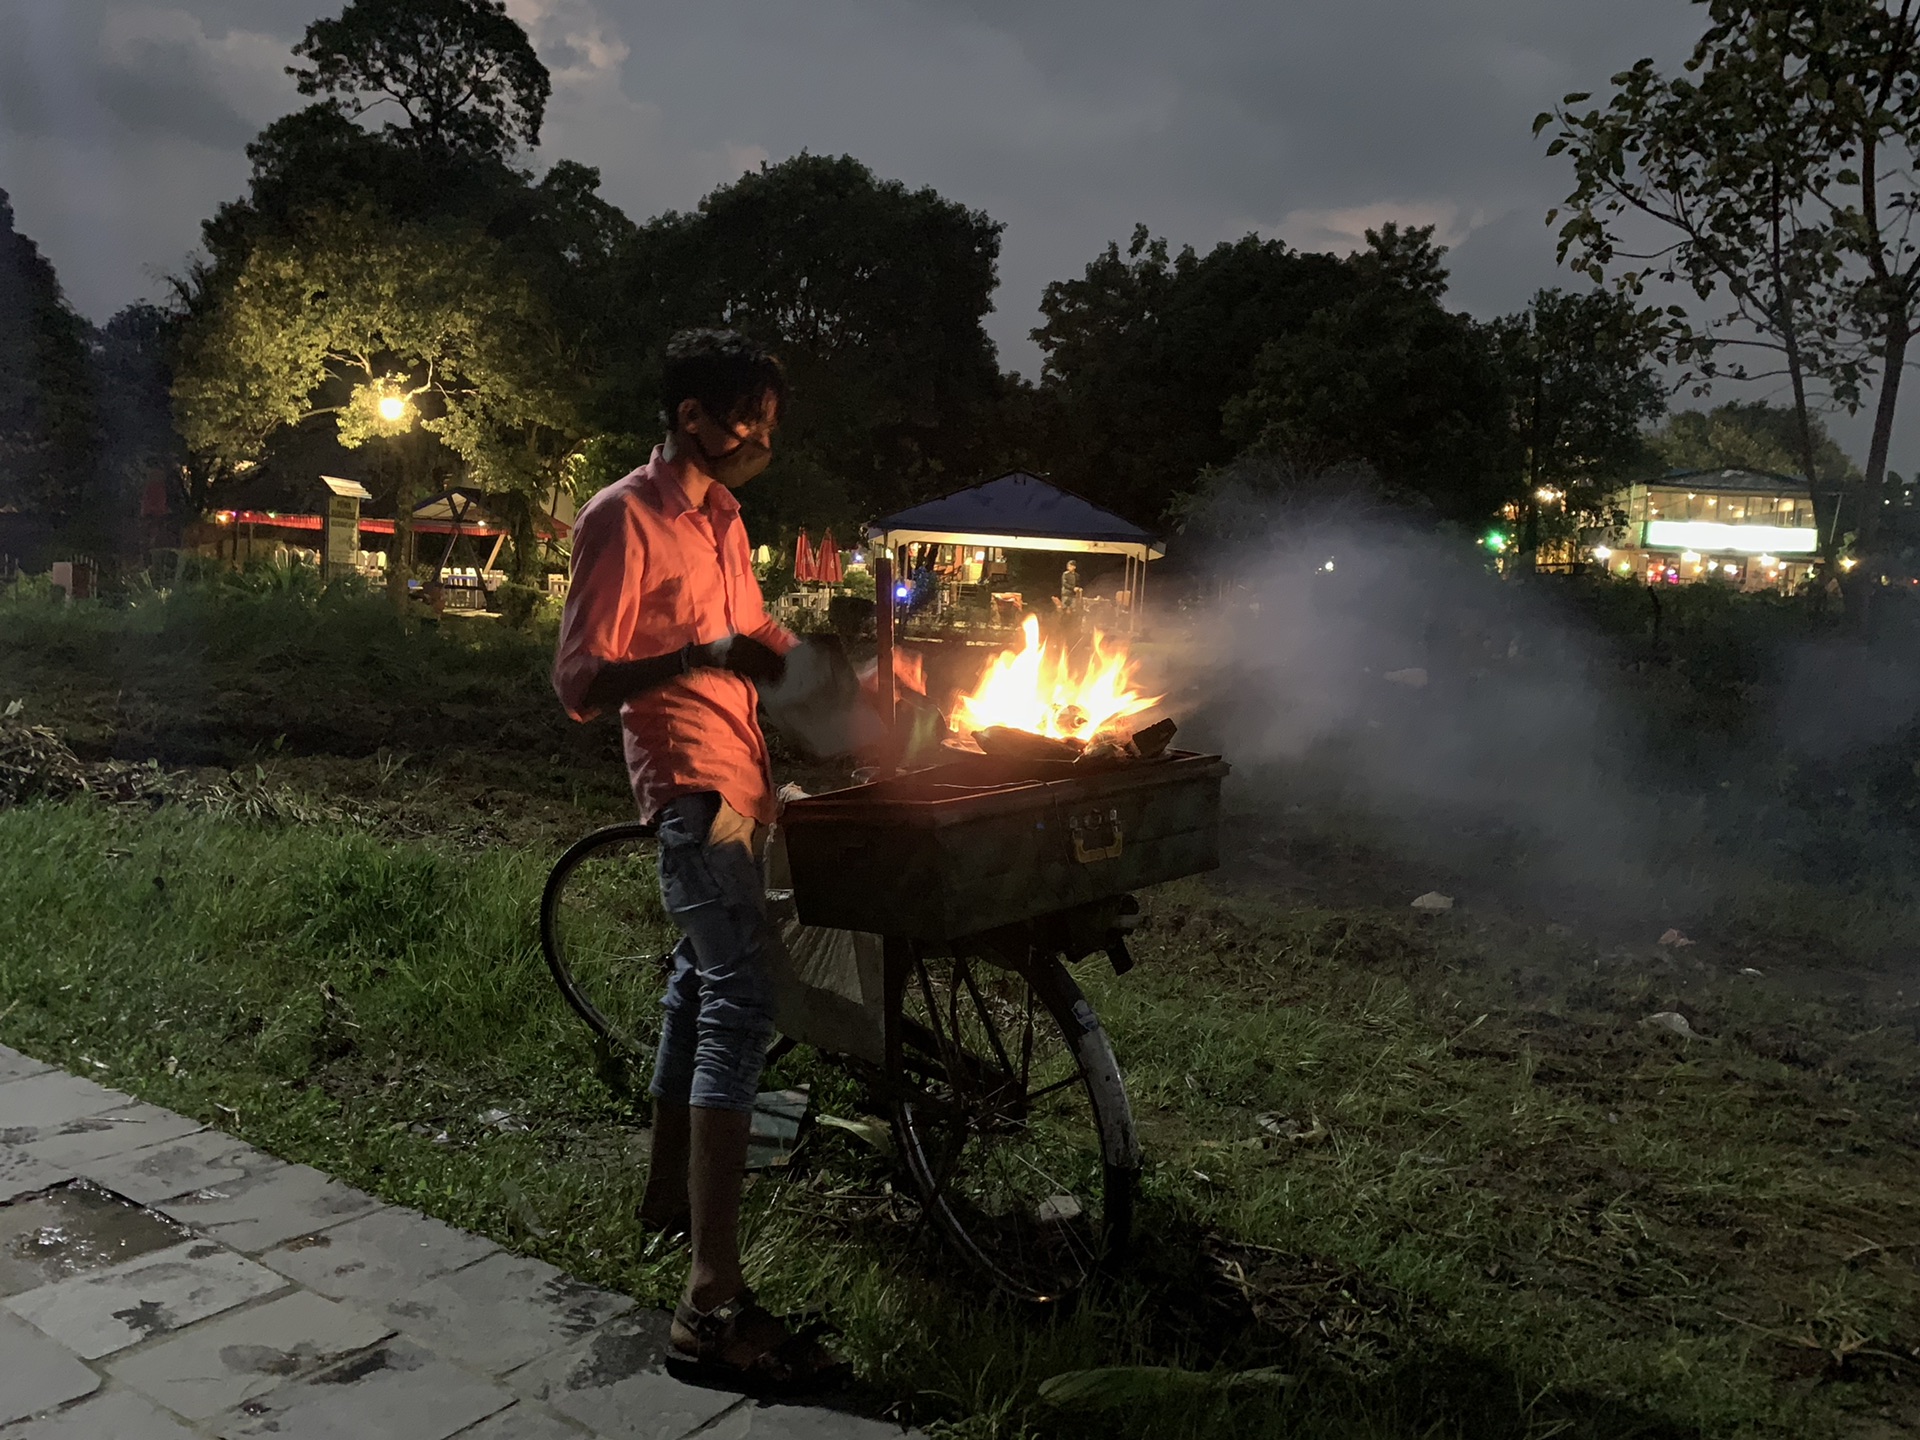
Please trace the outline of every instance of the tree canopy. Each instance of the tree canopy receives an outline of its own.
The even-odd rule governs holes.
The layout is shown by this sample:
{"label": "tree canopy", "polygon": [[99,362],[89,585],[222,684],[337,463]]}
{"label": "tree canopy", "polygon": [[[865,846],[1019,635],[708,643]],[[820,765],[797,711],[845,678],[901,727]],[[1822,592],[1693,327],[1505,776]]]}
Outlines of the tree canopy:
{"label": "tree canopy", "polygon": [[96,444],[93,388],[89,356],[90,327],[65,301],[53,269],[32,240],[16,232],[10,199],[0,190],[0,505],[35,509],[57,517],[70,516],[81,499]]}
{"label": "tree canopy", "polygon": [[1002,383],[982,320],[991,308],[1002,226],[937,192],[880,178],[853,158],[804,155],[754,171],[708,195],[694,212],[665,214],[638,231],[620,268],[619,288],[630,335],[639,345],[627,373],[634,433],[657,434],[662,423],[651,400],[653,368],[668,333],[688,325],[731,325],[777,350],[789,367],[795,396],[772,470],[743,496],[754,518],[779,524],[855,521],[971,481],[991,459],[992,411]]}
{"label": "tree canopy", "polygon": [[1144,524],[1154,524],[1175,494],[1189,487],[1202,470],[1230,459],[1238,447],[1223,427],[1223,408],[1248,385],[1252,364],[1271,337],[1299,329],[1315,311],[1351,291],[1350,268],[1332,256],[1297,253],[1281,242],[1249,236],[1199,255],[1190,246],[1173,255],[1167,242],[1136,226],[1125,253],[1112,243],[1075,279],[1050,283],[1041,300],[1044,323],[1032,333],[1045,358],[1041,388],[1053,437],[1049,469],[1055,479]]}
{"label": "tree canopy", "polygon": [[[1709,411],[1689,410],[1677,412],[1649,437],[1649,448],[1667,467],[1679,470],[1738,468],[1792,475],[1802,473],[1798,419],[1791,407],[1764,402],[1729,402]],[[1816,479],[1832,487],[1859,478],[1858,466],[1831,437],[1819,416],[1812,417]]]}
{"label": "tree canopy", "polygon": [[1225,406],[1226,431],[1249,447],[1284,452],[1317,469],[1365,463],[1394,489],[1423,497],[1441,515],[1476,523],[1511,493],[1508,397],[1493,336],[1469,318],[1446,310],[1440,301],[1445,279],[1429,229],[1401,232],[1389,225],[1346,264],[1352,278],[1348,294],[1316,310],[1298,328],[1267,341],[1255,361],[1249,387]]}
{"label": "tree canopy", "polygon": [[[483,487],[523,491],[548,486],[578,431],[568,371],[542,299],[509,262],[500,244],[466,226],[380,223],[363,213],[317,215],[301,239],[260,243],[215,304],[188,324],[174,396],[180,426],[190,446],[233,470],[255,463],[276,431],[310,422],[329,422],[348,448],[384,440],[394,461],[396,522],[403,538],[433,456],[415,426],[461,459]],[[405,584],[398,565],[390,569],[390,585]]]}
{"label": "tree canopy", "polygon": [[1606,504],[1622,478],[1643,465],[1647,457],[1645,427],[1665,413],[1665,385],[1654,360],[1662,342],[1658,324],[1627,296],[1596,288],[1570,293],[1551,288],[1537,293],[1527,310],[1498,324],[1496,333],[1512,405],[1524,490],[1517,498],[1525,520],[1519,548],[1530,554],[1548,539],[1571,540],[1581,520],[1606,522]]}
{"label": "tree canopy", "polygon": [[353,120],[390,105],[406,119],[386,121],[385,136],[407,143],[504,157],[517,146],[537,146],[552,81],[523,28],[508,15],[504,0],[351,0],[337,18],[313,21],[293,53],[309,63],[287,68],[302,95],[328,97],[326,104]]}

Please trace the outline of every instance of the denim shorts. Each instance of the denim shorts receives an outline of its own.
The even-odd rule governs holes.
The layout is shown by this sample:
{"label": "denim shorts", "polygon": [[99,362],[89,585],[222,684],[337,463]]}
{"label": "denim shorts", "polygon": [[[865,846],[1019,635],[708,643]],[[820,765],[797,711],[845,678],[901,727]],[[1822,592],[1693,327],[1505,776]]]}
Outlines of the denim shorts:
{"label": "denim shorts", "polygon": [[768,1044],[776,1030],[773,978],[769,953],[773,941],[761,866],[748,842],[708,843],[723,802],[713,791],[681,796],[661,809],[658,819],[660,885],[665,906],[683,935],[672,953],[672,972],[663,1002],[664,1020],[650,1091],[657,1099],[711,1109],[751,1111]]}

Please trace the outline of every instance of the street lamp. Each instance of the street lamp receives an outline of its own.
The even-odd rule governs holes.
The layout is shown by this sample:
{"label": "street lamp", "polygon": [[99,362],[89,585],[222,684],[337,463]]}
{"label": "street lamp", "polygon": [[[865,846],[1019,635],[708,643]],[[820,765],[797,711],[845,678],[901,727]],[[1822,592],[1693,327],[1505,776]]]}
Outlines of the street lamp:
{"label": "street lamp", "polygon": [[396,424],[406,417],[409,403],[406,397],[401,395],[386,395],[381,397],[377,403],[377,412],[381,420],[390,424]]}

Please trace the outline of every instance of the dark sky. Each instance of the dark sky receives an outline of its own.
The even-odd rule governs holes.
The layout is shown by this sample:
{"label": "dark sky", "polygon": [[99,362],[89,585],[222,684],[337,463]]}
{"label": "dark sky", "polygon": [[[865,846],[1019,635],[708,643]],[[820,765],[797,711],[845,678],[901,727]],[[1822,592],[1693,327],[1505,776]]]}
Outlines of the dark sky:
{"label": "dark sky", "polygon": [[[1125,240],[1135,223],[1200,249],[1254,230],[1308,248],[1348,250],[1383,220],[1434,224],[1450,248],[1454,303],[1484,317],[1519,309],[1538,286],[1563,282],[1543,214],[1566,194],[1570,172],[1530,135],[1532,117],[1568,90],[1604,89],[1607,77],[1645,54],[1675,64],[1704,23],[1704,7],[1678,0],[1233,0],[698,0],[508,0],[554,74],[555,93],[536,167],[564,155],[600,167],[607,196],[638,218],[692,204],[748,167],[803,151],[855,154],[884,176],[934,188],[1005,222],[1000,291],[988,325],[1008,366],[1033,374],[1038,355],[1028,338],[1044,283],[1076,274],[1109,240]],[[245,186],[244,144],[269,120],[301,103],[283,69],[305,24],[340,0],[0,0],[0,187],[11,192],[19,226],[52,258],[75,305],[95,320],[160,289],[194,249],[200,220]],[[1864,425],[1839,419],[1835,432],[1859,455]]]}
{"label": "dark sky", "polygon": [[[607,195],[637,217],[688,206],[747,166],[801,151],[854,154],[886,176],[933,187],[1006,222],[1001,289],[990,327],[1009,364],[1032,370],[1034,308],[1045,281],[1074,274],[1110,239],[1124,239],[1135,222],[1200,248],[1254,230],[1313,248],[1350,249],[1366,226],[1388,219],[1435,224],[1452,247],[1456,302],[1481,315],[1513,309],[1556,274],[1543,212],[1565,192],[1567,173],[1528,134],[1532,116],[1568,89],[1593,87],[1641,54],[1681,54],[1702,13],[1679,0],[1186,0],[1185,4],[1033,0],[723,0],[645,5],[625,0],[510,0],[555,75],[555,97],[537,164],[564,155],[601,167]],[[244,185],[246,140],[299,101],[283,72],[291,43],[330,0],[0,0],[0,187],[12,192],[19,223],[52,257],[76,306],[96,320],[146,294],[195,247],[198,221]]]}

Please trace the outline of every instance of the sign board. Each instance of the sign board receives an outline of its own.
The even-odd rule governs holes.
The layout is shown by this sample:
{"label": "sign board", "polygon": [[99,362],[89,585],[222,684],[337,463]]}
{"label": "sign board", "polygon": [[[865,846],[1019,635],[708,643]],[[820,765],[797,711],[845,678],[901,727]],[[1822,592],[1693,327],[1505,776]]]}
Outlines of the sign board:
{"label": "sign board", "polygon": [[1818,550],[1818,531],[1813,527],[1785,527],[1751,524],[1727,524],[1699,521],[1673,521],[1656,520],[1645,523],[1642,543],[1648,548],[1689,550],[1706,553],[1773,554],[1810,554]]}
{"label": "sign board", "polygon": [[330,577],[348,573],[356,568],[359,545],[359,519],[361,502],[372,497],[365,487],[355,481],[321,476],[328,493],[323,552],[325,573]]}

